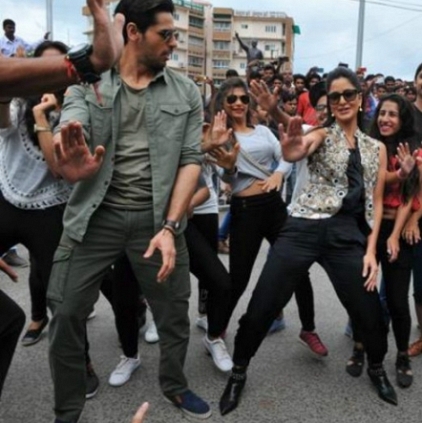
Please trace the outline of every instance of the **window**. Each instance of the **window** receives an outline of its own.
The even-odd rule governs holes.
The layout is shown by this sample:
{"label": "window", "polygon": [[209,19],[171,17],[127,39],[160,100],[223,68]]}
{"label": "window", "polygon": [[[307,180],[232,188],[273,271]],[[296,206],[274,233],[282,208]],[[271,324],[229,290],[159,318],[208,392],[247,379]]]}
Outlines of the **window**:
{"label": "window", "polygon": [[203,67],[203,58],[199,58],[194,56],[189,56],[188,63],[189,66],[196,67]]}
{"label": "window", "polygon": [[189,36],[188,43],[189,41],[189,45],[195,46],[202,47],[204,46],[204,42],[202,38],[197,37],[193,36]]}
{"label": "window", "polygon": [[173,16],[174,20],[179,21],[180,19],[180,15],[178,13],[174,13]]}
{"label": "window", "polygon": [[191,16],[189,16],[189,25],[193,27],[200,28],[202,29],[204,26],[204,21],[201,19]]}
{"label": "window", "polygon": [[244,70],[245,68],[246,70],[246,63],[242,62],[240,65],[240,69]]}
{"label": "window", "polygon": [[229,22],[214,22],[214,31],[226,32],[230,32],[231,30],[231,23]]}
{"label": "window", "polygon": [[170,57],[170,60],[177,61],[179,60],[179,58],[178,54],[173,52]]}
{"label": "window", "polygon": [[230,61],[228,60],[213,60],[213,68],[218,69],[228,69],[230,64]]}
{"label": "window", "polygon": [[241,24],[241,29],[248,29],[248,25],[246,24]]}
{"label": "window", "polygon": [[285,36],[286,34],[286,24],[282,24],[282,35]]}
{"label": "window", "polygon": [[265,32],[268,32],[275,33],[277,28],[276,25],[266,25],[265,28]]}
{"label": "window", "polygon": [[228,41],[215,41],[214,40],[213,45],[214,50],[222,50],[229,51],[230,49],[230,42]]}
{"label": "window", "polygon": [[265,47],[265,51],[272,51],[276,50],[276,48],[275,44],[266,44]]}

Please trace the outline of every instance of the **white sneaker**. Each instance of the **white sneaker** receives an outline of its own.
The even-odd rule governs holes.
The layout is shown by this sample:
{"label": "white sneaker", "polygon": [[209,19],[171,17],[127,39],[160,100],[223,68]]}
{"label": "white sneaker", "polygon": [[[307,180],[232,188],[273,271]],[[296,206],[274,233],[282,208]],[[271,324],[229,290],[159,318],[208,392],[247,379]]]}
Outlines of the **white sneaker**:
{"label": "white sneaker", "polygon": [[207,315],[202,315],[204,316],[197,317],[196,322],[196,326],[200,329],[205,330],[203,331],[208,332],[208,324]]}
{"label": "white sneaker", "polygon": [[155,343],[159,341],[159,337],[156,326],[154,321],[152,320],[149,325],[147,330],[145,333],[144,338],[147,343]]}
{"label": "white sneaker", "polygon": [[112,386],[118,387],[123,385],[128,382],[131,377],[133,372],[140,366],[140,360],[139,355],[135,358],[129,358],[123,355],[122,354],[121,360],[115,369],[111,374],[108,382]]}
{"label": "white sneaker", "polygon": [[207,351],[211,356],[217,368],[223,372],[227,372],[231,370],[233,366],[232,360],[229,354],[225,342],[220,337],[213,341],[209,340],[207,335],[204,336],[203,341],[205,347]]}

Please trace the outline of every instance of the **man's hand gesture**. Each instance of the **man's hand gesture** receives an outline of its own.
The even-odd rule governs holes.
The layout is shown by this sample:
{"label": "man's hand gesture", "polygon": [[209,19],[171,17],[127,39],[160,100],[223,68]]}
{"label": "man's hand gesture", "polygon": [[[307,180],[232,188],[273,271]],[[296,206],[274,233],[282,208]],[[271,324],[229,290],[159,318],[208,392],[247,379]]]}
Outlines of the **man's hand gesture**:
{"label": "man's hand gesture", "polygon": [[57,169],[61,176],[69,182],[74,183],[88,178],[96,174],[101,166],[105,152],[104,146],[97,146],[93,155],[90,150],[85,141],[81,124],[78,122],[71,122],[61,127],[61,137],[54,140],[54,150],[56,157]]}

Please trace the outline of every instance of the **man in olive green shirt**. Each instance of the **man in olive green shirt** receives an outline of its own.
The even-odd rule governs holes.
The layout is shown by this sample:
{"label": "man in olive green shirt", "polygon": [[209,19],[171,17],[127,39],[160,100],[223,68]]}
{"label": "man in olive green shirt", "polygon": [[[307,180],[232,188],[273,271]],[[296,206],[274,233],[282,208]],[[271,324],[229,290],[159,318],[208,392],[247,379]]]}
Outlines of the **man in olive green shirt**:
{"label": "man in olive green shirt", "polygon": [[161,355],[159,380],[164,396],[188,415],[205,418],[211,414],[208,404],[189,390],[183,370],[189,336],[188,304],[190,289],[188,256],[182,232],[185,226],[185,212],[196,187],[202,158],[199,147],[202,127],[202,105],[200,95],[194,83],[165,66],[177,43],[172,14],[175,8],[171,0],[121,0],[115,13],[122,13],[126,19],[124,33],[125,45],[118,69],[104,74],[98,87],[74,86],[69,89],[62,112],[60,128],[54,139],[57,161],[57,173],[75,185],[64,215],[64,233],[56,253],[47,297],[54,316],[50,324],[50,360],[55,390],[56,423],[75,423],[83,410],[85,395],[85,363],[84,356],[85,322],[98,296],[103,273],[122,254],[127,254],[140,285],[152,310],[159,334]]}

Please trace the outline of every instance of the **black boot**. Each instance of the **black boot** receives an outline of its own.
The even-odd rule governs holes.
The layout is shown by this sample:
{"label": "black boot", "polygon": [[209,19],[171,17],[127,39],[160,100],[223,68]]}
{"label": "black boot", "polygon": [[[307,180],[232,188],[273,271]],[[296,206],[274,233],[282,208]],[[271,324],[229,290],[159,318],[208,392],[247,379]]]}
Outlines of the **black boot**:
{"label": "black boot", "polygon": [[238,404],[240,400],[241,394],[246,382],[246,368],[233,368],[232,374],[229,379],[220,401],[220,409],[221,415],[225,415],[237,408]]}
{"label": "black boot", "polygon": [[367,370],[368,375],[378,392],[379,397],[386,402],[394,405],[398,404],[397,396],[393,387],[390,383],[388,379],[385,371],[382,365],[371,365]]}
{"label": "black boot", "polygon": [[364,364],[365,356],[364,349],[362,348],[358,348],[355,344],[352,355],[349,359],[346,366],[346,372],[353,377],[358,377],[362,375]]}
{"label": "black boot", "polygon": [[397,383],[399,387],[404,388],[410,387],[413,381],[413,377],[410,364],[410,360],[407,352],[403,353],[398,353],[396,363],[396,377]]}

